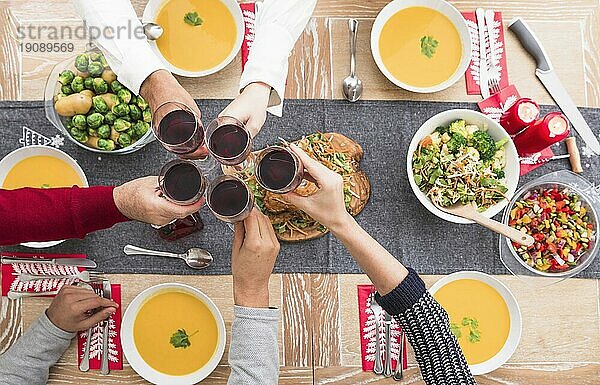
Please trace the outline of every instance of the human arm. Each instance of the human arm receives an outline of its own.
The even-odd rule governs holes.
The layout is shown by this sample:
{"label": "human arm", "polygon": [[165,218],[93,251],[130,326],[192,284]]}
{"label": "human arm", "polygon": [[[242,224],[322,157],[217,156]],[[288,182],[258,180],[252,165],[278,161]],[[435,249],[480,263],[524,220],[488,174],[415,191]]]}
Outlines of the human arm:
{"label": "human arm", "polygon": [[232,250],[232,270],[234,285],[234,320],[232,324],[229,360],[231,370],[228,385],[269,385],[278,383],[279,368],[278,341],[279,309],[269,308],[269,294],[268,283],[279,249],[279,244],[268,218],[255,209],[246,220],[235,224],[235,232]]}
{"label": "human arm", "polygon": [[153,176],[134,180],[117,187],[105,186],[42,189],[26,188],[14,190],[0,190],[0,212],[5,213],[0,224],[0,245],[11,245],[23,242],[56,240],[74,238],[82,238],[94,231],[111,227],[117,223],[132,219],[160,225],[167,223],[173,219],[184,217],[198,210],[203,202],[188,206],[176,205],[159,196],[157,177]]}
{"label": "human arm", "polygon": [[255,23],[255,38],[251,45],[249,55],[240,80],[240,95],[220,114],[226,116],[232,116],[245,123],[253,137],[258,133],[265,121],[267,111],[277,116],[281,116],[287,76],[288,72],[288,58],[294,46],[307,24],[316,4],[317,0],[268,0],[263,2],[259,9]]}
{"label": "human arm", "polygon": [[[71,286],[64,286],[56,297],[46,312],[42,314],[8,350],[0,356],[0,383],[14,385],[38,385],[46,384],[50,369],[60,358],[69,346],[72,339],[77,331],[86,329],[96,324],[106,318],[116,310],[117,304],[109,300],[98,297],[92,291]],[[85,312],[98,309],[94,314],[88,316]]]}
{"label": "human arm", "polygon": [[306,170],[316,180],[319,190],[307,198],[294,193],[285,194],[285,198],[323,224],[343,243],[374,284],[378,291],[376,298],[378,302],[387,312],[398,320],[413,347],[423,378],[428,385],[439,384],[471,384],[475,383],[459,345],[450,330],[448,316],[445,311],[426,290],[423,282],[414,270],[406,268],[364,230],[345,210],[342,178],[313,159],[293,144],[292,149],[300,158]]}
{"label": "human arm", "polygon": [[167,69],[158,56],[154,53],[147,40],[140,22],[130,1],[120,0],[73,0],[77,12],[84,21],[89,33],[90,37],[105,56],[110,67],[117,75],[120,82],[135,94],[141,95],[148,103],[153,113],[162,104],[168,101],[174,101],[183,103],[192,109],[201,117],[200,111],[194,100]]}

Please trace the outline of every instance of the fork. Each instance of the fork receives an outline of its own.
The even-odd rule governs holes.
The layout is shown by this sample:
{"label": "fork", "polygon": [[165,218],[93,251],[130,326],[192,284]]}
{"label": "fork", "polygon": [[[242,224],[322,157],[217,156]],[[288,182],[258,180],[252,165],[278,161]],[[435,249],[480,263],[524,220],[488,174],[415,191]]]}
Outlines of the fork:
{"label": "fork", "polygon": [[371,292],[370,297],[370,306],[372,310],[375,317],[376,343],[375,350],[376,348],[375,356],[375,360],[373,370],[374,373],[379,375],[383,374],[384,370],[383,365],[381,354],[380,338],[379,325],[379,321],[380,315],[383,311],[382,307],[376,302],[374,292]]}
{"label": "fork", "polygon": [[405,336],[404,331],[401,331],[399,341],[400,339],[400,344],[398,354],[395,371],[394,372],[392,376],[392,377],[395,381],[399,381],[403,379],[404,354],[403,350],[404,348],[404,344]]}
{"label": "fork", "polygon": [[494,68],[493,68],[489,70],[488,74],[488,87],[492,92],[492,94],[496,94],[500,92],[501,90],[499,82],[499,78],[498,71]]}
{"label": "fork", "polygon": [[[87,330],[86,337],[85,347],[83,356],[81,362],[79,366],[79,370],[86,373],[89,369],[89,357],[90,353],[91,333],[93,326]],[[96,294],[101,297],[103,293],[102,288],[97,285],[99,284],[93,284],[92,288],[95,293]]]}
{"label": "fork", "polygon": [[12,273],[18,276],[20,281],[25,282],[47,279],[77,279],[84,282],[88,282],[100,280],[104,277],[102,273],[96,272],[92,272],[85,270],[86,271],[81,271],[76,274],[56,275],[36,275],[25,273]]}

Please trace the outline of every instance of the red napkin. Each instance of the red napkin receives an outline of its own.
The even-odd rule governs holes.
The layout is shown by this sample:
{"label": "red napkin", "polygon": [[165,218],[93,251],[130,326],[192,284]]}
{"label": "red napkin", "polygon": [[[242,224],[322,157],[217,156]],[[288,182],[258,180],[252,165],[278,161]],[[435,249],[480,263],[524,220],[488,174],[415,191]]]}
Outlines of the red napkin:
{"label": "red napkin", "polygon": [[[31,263],[14,263],[12,264],[2,264],[2,273],[1,292],[2,296],[6,296],[10,290],[34,292],[44,292],[58,290],[65,284],[71,285],[77,280],[64,278],[60,279],[49,279],[37,280],[29,282],[21,282],[18,276],[12,273],[26,273],[34,275],[66,275],[75,274],[86,269],[73,266],[61,266],[45,264]],[[17,257],[46,259],[61,258],[86,258],[86,254],[46,254],[38,253],[34,254],[24,253],[1,253],[1,257],[17,258]]]}
{"label": "red napkin", "polygon": [[[357,285],[360,331],[361,355],[362,367],[363,371],[372,371],[375,362],[376,333],[375,328],[376,320],[370,307],[370,293],[375,290],[373,285]],[[400,336],[401,328],[393,317],[392,319],[390,335],[392,363],[392,368],[396,368],[396,358],[398,355],[400,344]],[[381,313],[379,323],[380,344],[382,355],[385,351],[385,332],[384,315]],[[407,368],[406,338],[403,341],[403,369]]]}
{"label": "red napkin", "polygon": [[255,3],[241,3],[240,6],[242,13],[245,25],[245,30],[244,37],[241,48],[242,68],[242,72],[248,59],[249,52],[255,37],[255,31],[256,9]]}
{"label": "red napkin", "polygon": [[[502,21],[502,16],[501,12],[495,12],[495,22],[493,28],[494,33],[493,38],[495,51],[490,58],[489,39],[487,27],[484,28],[484,35],[486,38],[486,45],[487,59],[500,71],[500,88],[503,89],[509,85],[507,68],[503,26]],[[471,61],[465,75],[467,94],[470,95],[480,94],[479,79],[479,60],[480,56],[479,49],[479,38],[477,21],[475,12],[463,12],[462,14],[466,21],[470,33],[472,44],[472,52]]]}
{"label": "red napkin", "polygon": [[541,151],[540,153],[534,154],[530,157],[535,157],[541,163],[535,164],[528,164],[521,162],[520,167],[520,176],[524,175],[543,165],[547,163],[542,161],[545,159],[553,158],[554,154],[551,147],[547,147],[547,148]]}
{"label": "red napkin", "polygon": [[[122,348],[120,336],[121,326],[121,284],[111,284],[112,296],[112,300],[120,306],[115,313],[109,319],[109,337],[108,344],[109,370],[123,370]],[[99,370],[101,367],[102,351],[102,337],[103,329],[100,323],[92,329],[90,344],[90,370]],[[87,331],[83,331],[78,334],[78,364],[80,364],[85,350],[85,345],[87,337]]]}
{"label": "red napkin", "polygon": [[499,93],[491,95],[489,98],[485,99],[478,103],[479,109],[486,115],[497,122],[499,122],[502,114],[520,98],[520,94],[514,85],[511,85],[502,89]]}

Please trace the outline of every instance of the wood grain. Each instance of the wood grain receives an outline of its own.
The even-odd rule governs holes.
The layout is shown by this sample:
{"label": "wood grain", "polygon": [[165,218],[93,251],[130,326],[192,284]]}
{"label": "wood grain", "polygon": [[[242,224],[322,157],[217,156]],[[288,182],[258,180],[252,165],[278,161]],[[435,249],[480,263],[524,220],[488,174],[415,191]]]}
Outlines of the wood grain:
{"label": "wood grain", "polygon": [[0,100],[16,100],[21,99],[21,60],[20,60],[17,36],[17,23],[11,9],[0,4]]}
{"label": "wood grain", "polygon": [[337,366],[341,365],[341,343],[340,314],[339,309],[340,305],[339,296],[338,275],[328,274],[311,274],[312,286],[311,300],[313,324],[312,325],[314,366]]}
{"label": "wood grain", "polygon": [[[110,385],[114,384],[125,385],[150,384],[137,375],[128,364],[122,371],[112,371],[109,375],[105,376],[100,375],[95,371],[84,373],[80,372],[75,364],[58,364],[52,368],[49,379],[48,384],[78,384],[101,385]],[[313,384],[312,368],[284,367],[280,367],[280,384],[284,385],[307,384]],[[230,373],[230,367],[223,365],[219,365],[211,375],[201,383],[203,384],[220,385],[226,384]]]}
{"label": "wood grain", "polygon": [[288,366],[312,367],[313,355],[312,349],[313,345],[312,326],[311,300],[310,296],[311,290],[311,279],[310,274],[295,274],[282,274],[282,291],[284,306],[282,310],[282,328],[286,331],[283,336],[284,354],[283,365]]}
{"label": "wood grain", "polygon": [[[596,384],[600,375],[600,364],[596,363],[588,364],[551,364],[539,363],[534,365],[524,364],[518,364],[508,365],[489,374],[475,377],[478,385],[591,385]],[[315,384],[320,385],[330,384],[343,385],[372,384],[390,384],[394,382],[388,378],[377,376],[370,372],[363,372],[360,367],[335,367],[315,368]],[[418,369],[413,365],[404,371],[404,380],[400,383],[409,384],[425,384]]]}

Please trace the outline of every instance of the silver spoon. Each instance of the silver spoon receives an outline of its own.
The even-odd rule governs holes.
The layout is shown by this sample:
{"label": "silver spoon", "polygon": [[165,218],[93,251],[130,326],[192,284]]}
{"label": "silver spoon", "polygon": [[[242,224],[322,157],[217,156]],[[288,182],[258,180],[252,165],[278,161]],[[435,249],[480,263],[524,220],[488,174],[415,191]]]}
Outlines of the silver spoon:
{"label": "silver spoon", "polygon": [[179,254],[161,251],[150,250],[131,245],[125,245],[123,251],[127,255],[145,255],[175,258],[183,259],[189,267],[196,269],[203,269],[211,265],[213,261],[213,257],[207,250],[199,248],[192,248],[183,254]]}
{"label": "silver spoon", "polygon": [[343,93],[346,99],[351,102],[359,100],[362,95],[363,88],[362,81],[356,77],[355,73],[356,61],[356,41],[358,24],[358,20],[354,19],[349,19],[350,45],[351,52],[350,75],[343,80]]}
{"label": "silver spoon", "polygon": [[144,34],[145,34],[148,40],[156,40],[164,33],[163,28],[159,25],[155,23],[151,22],[146,22],[142,24]]}

